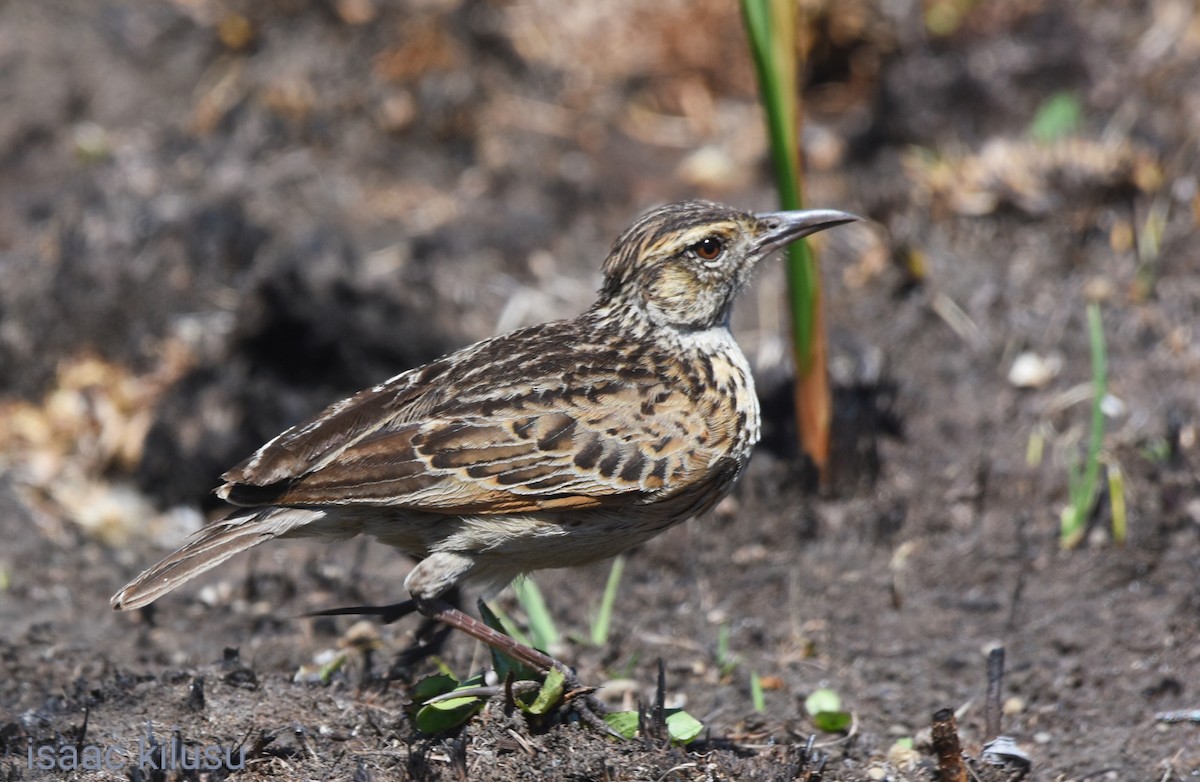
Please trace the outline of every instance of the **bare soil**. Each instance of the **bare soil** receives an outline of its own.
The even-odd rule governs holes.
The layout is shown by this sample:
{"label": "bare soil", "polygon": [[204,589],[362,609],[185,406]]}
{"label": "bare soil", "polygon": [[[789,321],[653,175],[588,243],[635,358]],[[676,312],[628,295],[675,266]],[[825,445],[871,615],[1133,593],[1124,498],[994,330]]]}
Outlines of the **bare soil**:
{"label": "bare soil", "polygon": [[[495,702],[453,735],[418,735],[407,712],[412,682],[438,670],[436,660],[394,664],[415,641],[416,620],[374,628],[379,644],[365,653],[352,619],[304,619],[312,609],[400,600],[407,560],[375,544],[275,544],[135,615],[110,612],[108,595],[220,509],[209,493],[219,474],[279,430],[341,396],[486,335],[586,308],[609,243],[645,207],[675,198],[708,197],[753,209],[773,207],[761,120],[736,8],[716,0],[596,5],[473,0],[11,1],[0,5],[0,757],[3,779],[936,780],[928,727],[935,710],[956,708],[961,741],[977,779],[1004,779],[1012,771],[978,762],[987,739],[985,656],[1006,649],[1001,722],[1043,780],[1200,780],[1200,721],[1159,718],[1200,708],[1200,182],[1200,11],[1177,0],[821,3],[809,22],[805,148],[810,204],[861,212],[873,222],[828,233],[821,246],[837,406],[835,474],[822,492],[794,451],[781,268],[766,269],[737,312],[735,328],[755,366],[766,411],[764,443],[729,501],[629,554],[610,638],[598,647],[584,641],[608,567],[535,575],[565,638],[555,653],[620,702],[651,704],[661,658],[668,706],[683,707],[707,727],[689,748],[645,738],[619,743],[573,722],[534,725]],[[1090,371],[1086,303],[1100,303],[1110,359],[1104,463],[1123,477],[1129,537],[1115,542],[1107,482],[1081,545],[1065,551],[1057,533],[1069,472],[1089,438]],[[1037,109],[1059,91],[1079,101],[1082,122],[1065,140],[1037,143],[1028,136]],[[244,751],[244,768],[161,772],[136,757],[202,750]],[[834,689],[855,720],[847,733],[819,732],[803,704],[816,688]],[[438,659],[462,677],[488,664],[477,645],[451,635]],[[64,770],[86,748],[131,751],[118,768]],[[324,682],[304,675],[341,649],[347,663]],[[803,758],[809,736],[826,760],[821,776]],[[1035,370],[1019,388],[1009,374],[1022,361]],[[763,681],[764,710],[753,707],[751,675]]]}

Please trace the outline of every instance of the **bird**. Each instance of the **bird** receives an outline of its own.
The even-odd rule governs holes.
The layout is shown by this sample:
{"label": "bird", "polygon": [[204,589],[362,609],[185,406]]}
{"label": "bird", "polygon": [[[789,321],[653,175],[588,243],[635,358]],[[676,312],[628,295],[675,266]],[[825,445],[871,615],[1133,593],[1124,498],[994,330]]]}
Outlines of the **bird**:
{"label": "bird", "polygon": [[619,236],[602,264],[603,281],[595,304],[577,317],[529,326],[473,344],[361,391],[280,434],[222,476],[216,495],[239,509],[197,532],[189,541],[119,590],[110,600],[118,611],[140,608],[245,550],[276,538],[343,539],[366,533],[416,559],[403,584],[412,598],[395,606],[398,615],[414,610],[473,636],[544,673],[570,670],[556,659],[492,630],[444,599],[456,587],[469,583],[490,596],[529,571],[584,565],[618,554],[710,509],[729,492],[760,436],[760,411],[750,367],[730,330],[730,310],[762,259],[802,237],[859,219],[850,213],[826,209],[753,213],[706,201],[683,201],[648,211]]}

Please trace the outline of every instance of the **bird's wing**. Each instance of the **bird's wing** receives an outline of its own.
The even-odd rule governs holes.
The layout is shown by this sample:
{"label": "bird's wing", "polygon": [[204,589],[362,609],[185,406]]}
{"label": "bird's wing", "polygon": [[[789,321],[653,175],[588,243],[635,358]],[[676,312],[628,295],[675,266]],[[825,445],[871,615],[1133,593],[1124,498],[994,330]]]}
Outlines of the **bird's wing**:
{"label": "bird's wing", "polygon": [[586,351],[551,340],[517,366],[504,365],[504,344],[433,363],[335,405],[312,421],[287,431],[226,476],[220,495],[241,505],[356,505],[387,506],[447,514],[502,514],[620,504],[665,495],[711,465],[715,452],[695,447],[696,437],[716,443],[721,434],[697,432],[696,427],[725,427],[723,422],[698,419],[686,392],[661,374],[625,364],[614,374],[613,356],[589,356]]}

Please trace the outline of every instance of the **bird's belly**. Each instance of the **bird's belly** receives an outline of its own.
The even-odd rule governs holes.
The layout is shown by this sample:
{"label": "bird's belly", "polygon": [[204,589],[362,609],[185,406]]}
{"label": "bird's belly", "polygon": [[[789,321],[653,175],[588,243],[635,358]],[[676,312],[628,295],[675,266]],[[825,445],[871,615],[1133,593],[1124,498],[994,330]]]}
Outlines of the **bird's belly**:
{"label": "bird's belly", "polygon": [[433,546],[437,550],[468,551],[480,560],[504,560],[506,565],[522,572],[541,569],[584,565],[616,555],[649,539],[681,519],[664,517],[643,507],[635,507],[607,513],[536,515],[504,517],[476,517],[456,520],[457,529]]}

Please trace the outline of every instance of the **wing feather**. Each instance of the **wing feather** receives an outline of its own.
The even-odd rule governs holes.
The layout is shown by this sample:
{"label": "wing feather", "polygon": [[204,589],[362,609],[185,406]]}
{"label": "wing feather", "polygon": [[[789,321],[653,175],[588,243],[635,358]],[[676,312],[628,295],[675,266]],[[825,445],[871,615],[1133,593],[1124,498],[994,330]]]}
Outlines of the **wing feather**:
{"label": "wing feather", "polygon": [[[344,505],[385,506],[448,514],[503,514],[643,502],[667,495],[697,471],[706,470],[719,452],[696,447],[698,426],[713,434],[730,428],[718,410],[699,420],[685,387],[625,356],[589,358],[571,345],[587,341],[550,333],[534,364],[505,367],[505,338],[498,338],[405,374],[333,406],[315,419],[285,432],[227,475],[218,495],[240,505]],[[614,382],[613,364],[620,365],[620,382]]]}

